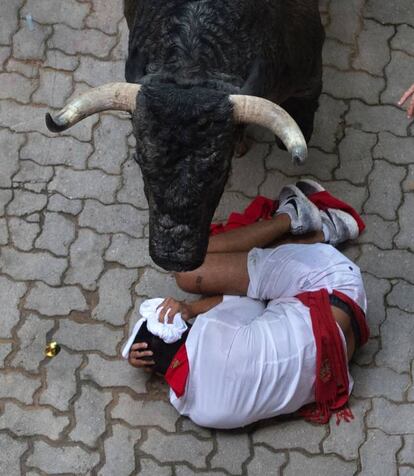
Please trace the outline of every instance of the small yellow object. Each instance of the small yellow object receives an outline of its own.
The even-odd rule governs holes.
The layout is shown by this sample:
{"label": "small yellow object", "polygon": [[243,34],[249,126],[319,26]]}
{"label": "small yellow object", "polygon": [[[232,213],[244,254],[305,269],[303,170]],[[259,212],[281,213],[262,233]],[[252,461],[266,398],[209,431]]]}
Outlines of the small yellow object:
{"label": "small yellow object", "polygon": [[51,358],[55,357],[60,351],[61,349],[59,345],[55,342],[54,341],[47,344],[47,345],[44,352],[45,356]]}
{"label": "small yellow object", "polygon": [[175,359],[172,364],[172,369],[173,369],[177,368],[180,364],[181,362],[177,359]]}

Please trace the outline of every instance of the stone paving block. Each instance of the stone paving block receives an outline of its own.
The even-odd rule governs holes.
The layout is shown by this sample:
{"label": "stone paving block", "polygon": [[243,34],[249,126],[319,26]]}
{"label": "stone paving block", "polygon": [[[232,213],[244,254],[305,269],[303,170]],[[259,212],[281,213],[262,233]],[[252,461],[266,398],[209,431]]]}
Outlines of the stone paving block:
{"label": "stone paving block", "polygon": [[338,1],[332,2],[330,5],[330,23],[326,32],[328,37],[332,37],[335,38],[343,43],[347,43],[354,44],[356,37],[360,30],[360,20],[364,4],[364,0],[352,0],[346,3]]}
{"label": "stone paving block", "polygon": [[38,235],[40,231],[40,226],[36,223],[29,223],[23,219],[17,218],[10,218],[8,221],[9,224],[10,236],[14,246],[20,250],[26,251],[30,251],[33,247],[34,241]]}
{"label": "stone paving block", "polygon": [[348,45],[342,43],[334,39],[326,38],[323,48],[323,64],[333,66],[339,69],[344,70],[348,70],[350,67],[350,60],[352,52],[352,48]]}
{"label": "stone paving block", "polygon": [[[409,73],[414,66],[414,57],[410,56],[403,52],[395,51],[391,54],[391,60],[386,67],[387,87],[381,94],[381,102],[385,103],[394,104],[400,99],[402,95],[412,83],[412,77]],[[404,64],[404,68],[401,68],[401,64]]]}
{"label": "stone paving block", "polygon": [[127,204],[117,205],[104,205],[95,200],[87,200],[85,204],[84,208],[79,217],[79,224],[83,227],[89,227],[94,229],[100,233],[125,233],[133,237],[138,238],[142,236],[144,226],[147,221],[147,214],[138,210],[132,206]]}
{"label": "stone paving block", "polygon": [[373,398],[373,407],[368,416],[367,423],[369,428],[378,428],[391,435],[397,435],[414,434],[414,424],[413,419],[414,403],[393,403],[383,398]]}
{"label": "stone paving block", "polygon": [[111,415],[113,419],[121,419],[131,425],[140,427],[145,426],[152,427],[157,426],[169,432],[175,432],[175,425],[179,415],[173,406],[168,402],[160,400],[154,401],[133,400],[129,395],[121,394],[117,405],[112,410]]}
{"label": "stone paving block", "polygon": [[[134,429],[132,430],[119,424],[117,424],[112,426],[112,435],[104,441],[104,449],[106,457],[106,462],[102,468],[97,472],[98,476],[128,476],[134,472],[135,468],[135,462],[134,445],[141,437],[141,431]],[[155,475],[158,473],[152,473]]]}
{"label": "stone paving block", "polygon": [[118,36],[119,40],[118,43],[112,51],[110,56],[115,60],[121,60],[126,61],[127,58],[128,48],[129,31],[125,17],[118,25]]}
{"label": "stone paving block", "polygon": [[[172,476],[172,468],[165,466],[159,466],[152,460],[145,458],[139,458],[139,476]],[[177,476],[183,476],[193,474],[192,470],[188,470],[188,468],[184,469],[192,472],[191,473],[185,472],[181,473],[180,470],[181,467],[177,467],[175,474]],[[217,475],[220,476],[220,473]]]}
{"label": "stone paving block", "polygon": [[180,300],[190,298],[194,298],[194,295],[181,291],[175,283],[174,277],[170,273],[161,272],[151,268],[146,268],[134,290],[138,296],[148,296],[149,298],[158,297],[166,297],[171,295]]}
{"label": "stone paving block", "polygon": [[291,420],[284,422],[278,422],[273,425],[266,427],[257,429],[253,435],[253,444],[263,443],[268,445],[276,450],[285,449],[302,448],[310,453],[320,453],[319,447],[322,440],[326,435],[326,427],[319,425],[312,425],[301,419],[296,420]]}
{"label": "stone paving block", "polygon": [[98,286],[99,296],[99,302],[92,313],[92,317],[98,320],[107,322],[113,325],[119,326],[124,324],[126,314],[132,306],[131,291],[132,284],[137,280],[138,275],[136,270],[110,269],[103,274],[100,278]]}
{"label": "stone paving block", "polygon": [[48,286],[43,283],[39,282],[32,287],[25,300],[24,308],[38,311],[41,314],[47,316],[64,316],[75,310],[80,311],[86,311],[88,308],[85,298],[79,289],[74,286],[68,286],[56,288]]}
{"label": "stone paving block", "polygon": [[[176,465],[178,466],[175,466],[175,475],[178,476],[192,476],[200,474],[204,476],[225,476],[229,474],[222,471],[200,471],[198,470],[195,474],[194,470],[184,465],[180,466]],[[167,472],[163,473],[154,473],[156,474],[167,475],[172,474]],[[144,473],[149,476],[151,475],[149,474],[155,474],[153,473]],[[164,467],[163,470],[167,471],[167,467]]]}
{"label": "stone paving block", "polygon": [[10,57],[11,53],[11,48],[8,46],[0,46],[0,70],[3,71],[4,71],[4,64],[6,60]]}
{"label": "stone paving block", "polygon": [[378,143],[375,147],[373,153],[373,157],[379,159],[385,159],[390,162],[400,165],[404,165],[412,163],[412,137],[398,137],[388,132],[380,132],[378,136],[379,138]]}
{"label": "stone paving block", "polygon": [[370,365],[374,363],[374,359],[377,352],[378,352],[380,343],[378,339],[371,338],[363,347],[357,350],[353,357],[353,361],[357,364],[362,366],[366,365]]}
{"label": "stone paving block", "polygon": [[54,336],[55,340],[75,351],[99,351],[109,356],[119,356],[117,347],[123,338],[123,331],[110,330],[102,324],[81,324],[65,319],[60,322],[59,329]]}
{"label": "stone paving block", "polygon": [[63,2],[57,2],[54,0],[28,0],[21,11],[21,15],[24,16],[31,14],[34,20],[42,24],[49,24],[64,23],[74,28],[78,28],[82,27],[84,19],[88,15],[90,8],[87,3],[80,3],[75,0],[66,0]]}
{"label": "stone paving block", "polygon": [[38,23],[34,23],[34,27],[32,31],[29,28],[26,22],[22,21],[20,25],[21,26],[18,32],[13,37],[13,54],[14,58],[26,60],[39,60],[43,59],[46,45],[46,41],[52,32],[52,28],[49,26],[42,25]]}
{"label": "stone paving block", "polygon": [[[234,211],[238,211],[242,212],[251,202],[251,198],[245,196],[239,192],[227,192],[225,191],[221,198],[218,206],[215,211],[213,222],[226,221],[231,213]],[[282,176],[277,172],[271,172],[267,175],[271,175],[271,179],[267,180],[260,188],[259,193],[270,198],[278,194],[273,191],[278,189],[277,181],[274,186],[273,178]],[[284,177],[287,183],[288,179]],[[265,188],[267,184],[269,188]],[[271,192],[267,189],[270,188]]]}
{"label": "stone paving block", "polygon": [[124,15],[122,2],[113,2],[110,4],[105,0],[92,0],[92,13],[88,17],[86,21],[87,28],[96,28],[108,34],[115,34],[117,31],[117,25]]}
{"label": "stone paving block", "polygon": [[254,446],[254,456],[252,460],[247,464],[247,474],[253,475],[268,476],[274,476],[277,474],[281,474],[281,469],[285,464],[287,460],[286,455],[282,453],[274,453],[268,450],[267,448],[259,446]]}
{"label": "stone paving block", "polygon": [[62,212],[67,213],[73,215],[78,215],[82,209],[82,204],[81,200],[73,199],[69,199],[57,193],[55,193],[49,197],[47,208],[48,210],[56,212]]}
{"label": "stone paving block", "polygon": [[12,330],[19,320],[19,312],[18,305],[21,297],[25,294],[27,288],[25,283],[16,283],[0,275],[0,307],[2,310],[2,324],[0,328],[0,338],[12,338]]}
{"label": "stone paving block", "polygon": [[14,196],[13,201],[8,205],[7,210],[8,215],[14,215],[21,216],[31,214],[35,212],[40,211],[44,208],[47,202],[47,196],[43,194],[34,193],[29,191],[19,190],[14,190]]}
{"label": "stone paving block", "polygon": [[414,469],[413,467],[405,466],[400,466],[399,469],[399,476],[414,476]]}
{"label": "stone paving block", "polygon": [[367,0],[364,15],[369,18],[373,18],[382,23],[390,24],[391,23],[405,23],[409,22],[409,19],[413,18],[414,12],[414,4],[409,0],[391,0],[384,2],[381,0]]}
{"label": "stone paving block", "polygon": [[6,358],[10,353],[12,349],[12,344],[10,343],[6,343],[2,342],[1,344],[0,342],[0,366],[3,367],[4,367],[5,364],[4,363]]}
{"label": "stone paving block", "polygon": [[33,403],[33,393],[41,387],[41,383],[40,378],[29,378],[18,372],[7,370],[0,370],[0,398],[11,398],[16,399],[24,403],[29,404]]}
{"label": "stone paving block", "polygon": [[358,243],[371,243],[382,249],[391,249],[394,247],[393,243],[393,239],[398,232],[398,222],[385,220],[381,217],[375,214],[364,214],[363,218],[366,225],[366,229],[358,238]]}
{"label": "stone paving block", "polygon": [[31,95],[37,86],[36,82],[26,78],[16,73],[0,73],[0,81],[2,85],[0,92],[0,99],[13,99],[19,102],[28,103],[30,100]]}
{"label": "stone paving block", "polygon": [[385,278],[392,279],[396,278],[405,279],[414,283],[414,257],[412,253],[402,250],[390,250],[384,251],[379,249],[372,245],[361,245],[361,255],[357,263],[360,267],[362,269],[381,278]]}
{"label": "stone paving block", "polygon": [[21,160],[30,159],[41,165],[64,165],[76,169],[85,169],[87,159],[91,154],[93,150],[91,145],[86,143],[81,142],[72,138],[65,138],[59,137],[49,138],[37,133],[28,134],[28,143],[22,148],[20,156]]}
{"label": "stone paving block", "polygon": [[39,396],[39,403],[51,405],[61,411],[68,411],[70,402],[75,395],[77,383],[75,377],[75,373],[82,363],[82,356],[68,353],[65,349],[62,348],[57,358],[47,360],[44,366],[46,373],[46,387]]}
{"label": "stone paving block", "polygon": [[339,71],[326,65],[323,72],[323,91],[331,95],[336,98],[343,99],[360,99],[366,103],[371,104],[378,104],[380,95],[385,86],[384,79],[372,76],[362,71]]}
{"label": "stone paving block", "polygon": [[218,432],[216,436],[217,446],[217,450],[210,462],[212,468],[218,468],[227,470],[230,474],[242,474],[243,470],[243,465],[251,455],[249,440],[247,433],[234,434],[232,433]]}
{"label": "stone paving block", "polygon": [[315,456],[311,458],[297,452],[291,452],[289,456],[290,460],[284,471],[284,476],[297,476],[301,474],[305,471],[308,476],[332,475],[341,476],[350,476],[354,475],[357,468],[355,462],[346,462],[334,456]]}
{"label": "stone paving block", "polygon": [[2,166],[0,177],[0,187],[10,187],[12,184],[12,177],[19,169],[18,152],[24,141],[24,136],[20,134],[13,134],[9,131],[4,129],[5,130],[0,130],[0,143],[2,144],[0,155]]}
{"label": "stone paving block", "polygon": [[206,467],[206,459],[213,449],[213,441],[203,441],[197,440],[193,435],[167,435],[156,429],[148,429],[148,437],[144,442],[139,445],[141,451],[154,457],[162,463],[169,463],[181,461],[189,461],[191,465],[199,469]]}
{"label": "stone paving block", "polygon": [[55,416],[53,412],[47,408],[21,406],[11,402],[4,403],[4,411],[0,416],[0,429],[7,429],[14,434],[18,436],[27,436],[42,435],[47,437],[52,440],[57,440],[60,434],[70,422],[68,416]]}
{"label": "stone paving block", "polygon": [[119,263],[128,268],[137,268],[152,265],[152,261],[149,255],[148,242],[148,238],[138,239],[130,238],[129,236],[121,234],[115,234],[112,238],[111,244],[105,253],[104,257],[106,261]]}
{"label": "stone paving block", "polygon": [[76,240],[72,245],[70,249],[70,266],[65,276],[64,282],[67,284],[80,284],[84,289],[91,290],[95,290],[97,286],[97,279],[103,270],[104,264],[102,255],[109,244],[109,237],[98,235],[90,230],[80,229]]}
{"label": "stone paving block", "polygon": [[391,43],[391,48],[397,50],[401,50],[407,53],[412,56],[414,56],[414,28],[406,24],[401,25],[397,26],[397,31],[396,35],[392,38]]}
{"label": "stone paving block", "polygon": [[412,232],[414,225],[414,216],[412,212],[413,208],[414,200],[414,195],[409,193],[404,194],[404,200],[401,206],[398,211],[398,215],[400,227],[400,231],[395,238],[395,242],[398,247],[403,248],[408,248],[412,251],[414,251],[414,237]]}
{"label": "stone paving block", "polygon": [[89,54],[102,58],[107,56],[116,43],[116,37],[106,35],[102,32],[95,29],[85,29],[79,30],[73,29],[62,24],[54,26],[54,32],[48,42],[48,47],[60,50],[69,55],[82,54],[80,55]]}
{"label": "stone paving block", "polygon": [[48,332],[53,329],[54,325],[53,321],[44,319],[40,319],[35,315],[31,314],[25,318],[23,324],[17,332],[18,337],[20,342],[19,349],[12,361],[12,366],[22,368],[28,371],[37,372],[39,364],[45,357],[43,351],[47,341],[46,337]]}
{"label": "stone paving block", "polygon": [[134,160],[130,159],[123,164],[122,171],[123,185],[117,195],[117,200],[122,203],[128,203],[142,209],[148,209],[148,203],[144,191],[144,186],[141,172],[137,163]]}
{"label": "stone paving block", "polygon": [[385,305],[385,297],[391,289],[391,286],[389,282],[383,279],[379,279],[370,274],[364,273],[363,275],[363,279],[368,301],[367,316],[367,320],[370,330],[371,336],[379,336],[379,327],[386,318]]}
{"label": "stone paving block", "polygon": [[21,6],[22,0],[10,0],[6,2],[0,2],[0,17],[2,20],[2,27],[0,30],[0,44],[9,44],[13,33],[14,33],[18,26],[18,16],[17,14],[18,10]]}
{"label": "stone paving block", "polygon": [[22,441],[18,441],[12,438],[6,434],[0,434],[0,447],[8,450],[0,452],[0,474],[11,476],[21,476],[20,467],[20,459],[23,454],[27,449],[27,443]]}
{"label": "stone paving block", "polygon": [[49,474],[58,472],[61,473],[69,473],[79,475],[91,474],[89,472],[97,465],[100,459],[99,453],[87,451],[77,446],[73,446],[59,445],[59,447],[53,447],[42,441],[35,441],[33,453],[27,458],[27,466],[31,467],[35,467]]}
{"label": "stone paving block", "polygon": [[315,118],[314,128],[314,132],[311,140],[310,145],[318,147],[327,152],[334,152],[337,140],[341,135],[341,129],[342,117],[347,109],[347,105],[341,100],[336,100],[325,94],[321,94],[319,102],[319,107],[318,112]]}
{"label": "stone paving block", "polygon": [[398,462],[401,464],[409,464],[414,466],[414,435],[406,435],[403,437],[404,445],[402,449],[398,454]]}
{"label": "stone paving block", "polygon": [[84,82],[93,87],[96,87],[109,82],[123,82],[125,79],[125,65],[124,61],[101,61],[91,57],[80,57],[80,64],[74,73],[74,79],[78,82]]}
{"label": "stone paving block", "polygon": [[369,20],[365,20],[363,28],[358,37],[358,54],[353,60],[352,64],[355,69],[364,70],[373,75],[383,76],[384,69],[390,59],[390,54],[388,46],[388,42],[394,34],[394,28],[390,26],[386,26],[380,25],[376,22]]}
{"label": "stone paving block", "polygon": [[29,223],[35,223],[39,224],[40,222],[40,213],[33,213],[25,217],[25,220]]}
{"label": "stone paving block", "polygon": [[76,424],[72,431],[68,434],[72,441],[80,441],[89,446],[96,447],[98,443],[98,439],[105,430],[105,420],[104,415],[105,409],[112,399],[112,395],[97,389],[90,385],[82,384],[81,394],[74,404],[74,409]]}
{"label": "stone paving block", "polygon": [[128,156],[128,150],[126,137],[131,131],[131,122],[128,120],[122,120],[112,115],[101,115],[100,123],[94,132],[95,149],[88,161],[89,168],[99,168],[110,174],[121,174],[121,166]]}
{"label": "stone paving block", "polygon": [[41,166],[30,160],[24,160],[20,165],[19,171],[13,178],[13,186],[18,188],[23,187],[31,191],[39,193],[46,190],[46,185],[52,177],[54,172],[52,167],[45,166]]}
{"label": "stone paving block", "polygon": [[48,190],[57,192],[68,198],[77,198],[81,199],[86,198],[91,198],[96,199],[104,203],[112,203],[114,199],[114,195],[118,187],[120,182],[118,177],[108,175],[103,172],[97,170],[79,171],[75,171],[61,167],[56,167],[56,173],[54,178],[48,186]]}
{"label": "stone paving block", "polygon": [[79,65],[79,56],[73,56],[67,55],[58,50],[54,50],[48,49],[46,55],[46,59],[44,62],[44,67],[45,67],[57,70],[74,71]]}
{"label": "stone paving block", "polygon": [[36,88],[38,84],[39,67],[41,63],[41,60],[22,60],[24,59],[17,60],[12,57],[7,60],[6,66],[6,71],[12,73],[18,73],[26,78],[31,79]]}
{"label": "stone paving block", "polygon": [[351,371],[354,381],[354,385],[353,394],[357,397],[367,398],[378,397],[388,398],[394,401],[403,401],[405,393],[410,383],[408,374],[399,374],[385,367],[373,368],[362,368],[354,364]]}
{"label": "stone paving block", "polygon": [[179,431],[183,432],[187,432],[189,431],[194,433],[198,436],[204,438],[211,438],[213,430],[206,428],[201,427],[197,425],[188,418],[186,417],[181,417],[178,422],[178,425]]}
{"label": "stone paving block", "polygon": [[9,239],[9,234],[7,226],[7,222],[5,218],[0,218],[0,245],[5,245],[8,243]]}
{"label": "stone paving block", "polygon": [[[265,159],[266,171],[266,178],[263,186],[270,187],[270,184],[267,183],[269,179],[269,171],[273,169],[279,170],[283,174],[290,177],[290,183],[294,182],[299,179],[298,175],[310,175],[319,180],[331,180],[334,169],[338,166],[338,158],[336,154],[329,154],[313,147],[308,147],[308,157],[306,161],[303,165],[299,166],[293,163],[289,156],[275,145],[272,148],[272,153]],[[277,196],[278,189],[272,190],[272,196]],[[245,190],[240,187],[239,190]],[[264,183],[262,181],[257,183]]]}
{"label": "stone paving block", "polygon": [[362,446],[360,450],[362,469],[361,474],[368,476],[397,476],[396,457],[396,452],[401,448],[402,442],[402,438],[399,436],[389,436],[379,430],[370,430],[367,434],[367,440]]}
{"label": "stone paving block", "polygon": [[335,453],[341,456],[347,460],[353,460],[357,459],[359,455],[358,451],[365,438],[364,418],[366,413],[370,407],[370,402],[367,400],[358,400],[352,399],[351,408],[355,418],[349,422],[337,425],[334,417],[329,421],[330,431],[329,436],[324,440],[323,445],[324,453]]}
{"label": "stone paving block", "polygon": [[376,361],[378,365],[390,367],[397,372],[408,372],[410,369],[410,362],[414,357],[414,320],[412,315],[404,312],[396,308],[391,308],[387,310],[387,318],[381,326],[381,330],[382,346],[376,357]]}
{"label": "stone paving block", "polygon": [[364,206],[365,213],[376,213],[380,215],[385,219],[392,220],[396,219],[396,212],[402,200],[401,185],[400,185],[406,174],[406,170],[402,167],[391,165],[387,162],[376,159],[373,170],[369,176],[368,183],[370,196]]}
{"label": "stone paving block", "polygon": [[364,183],[368,174],[371,170],[373,165],[371,150],[378,140],[374,134],[369,134],[347,127],[344,139],[340,143],[339,148],[340,166],[335,172],[335,177],[339,179],[345,179],[350,181],[355,184],[360,184]]}
{"label": "stone paving block", "polygon": [[409,167],[408,165],[408,173],[402,185],[402,188],[404,192],[413,192],[414,190],[414,165],[410,165]]}
{"label": "stone paving block", "polygon": [[40,82],[39,87],[33,95],[33,102],[47,105],[54,108],[60,108],[64,106],[67,99],[72,92],[73,88],[72,81],[72,77],[69,73],[53,70],[42,70],[40,73]]}
{"label": "stone paving block", "polygon": [[[357,100],[351,100],[350,105],[350,109],[345,118],[347,124],[357,129],[360,129],[366,132],[371,132],[376,133],[386,131],[390,132],[396,135],[405,136],[406,134],[406,124],[404,120],[402,120],[401,111],[398,107],[385,105],[367,105]],[[398,97],[394,103],[399,99]]]}
{"label": "stone paving block", "polygon": [[11,190],[5,190],[0,189],[0,216],[4,216],[6,205],[11,201],[13,196]]}
{"label": "stone paving block", "polygon": [[42,232],[35,242],[35,246],[40,249],[45,249],[59,256],[68,256],[69,248],[75,237],[75,227],[74,223],[60,214],[47,212],[44,215],[44,221],[42,229]]}
{"label": "stone paving block", "polygon": [[[95,382],[101,387],[127,387],[139,394],[147,393],[146,386],[146,382],[149,376],[145,372],[135,369],[119,356],[117,360],[107,360],[95,354],[88,355],[88,362],[86,366],[82,368],[80,375],[82,379]],[[122,400],[122,396],[119,398]]]}
{"label": "stone paving block", "polygon": [[226,190],[237,191],[243,190],[243,193],[251,197],[255,197],[257,194],[257,184],[263,182],[265,177],[265,171],[263,167],[263,160],[269,155],[270,147],[268,144],[253,144],[247,154],[237,160],[233,160],[232,170],[228,181]]}
{"label": "stone paving block", "polygon": [[357,211],[361,212],[363,204],[366,201],[368,193],[365,186],[357,186],[353,185],[346,181],[341,181],[340,180],[327,182],[322,184],[329,192],[345,201],[353,206]]}
{"label": "stone paving block", "polygon": [[414,295],[414,286],[402,280],[401,280],[394,285],[392,290],[387,297],[387,304],[391,306],[395,306],[405,311],[410,313],[414,313],[414,303],[412,298]]}

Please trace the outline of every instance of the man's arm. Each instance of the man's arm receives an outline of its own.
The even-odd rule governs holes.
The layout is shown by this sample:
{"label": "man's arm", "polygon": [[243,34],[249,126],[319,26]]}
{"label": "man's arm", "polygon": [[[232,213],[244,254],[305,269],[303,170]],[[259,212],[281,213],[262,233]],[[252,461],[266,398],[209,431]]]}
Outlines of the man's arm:
{"label": "man's arm", "polygon": [[403,95],[398,103],[401,107],[409,98],[411,98],[408,106],[407,111],[408,118],[412,118],[414,115],[414,83]]}
{"label": "man's arm", "polygon": [[159,317],[159,321],[163,323],[168,312],[167,320],[170,324],[173,320],[174,316],[178,313],[181,313],[182,318],[186,321],[195,317],[200,314],[207,312],[214,307],[223,301],[223,295],[216,295],[211,297],[201,298],[193,302],[179,301],[169,297],[164,300],[158,308],[162,308]]}

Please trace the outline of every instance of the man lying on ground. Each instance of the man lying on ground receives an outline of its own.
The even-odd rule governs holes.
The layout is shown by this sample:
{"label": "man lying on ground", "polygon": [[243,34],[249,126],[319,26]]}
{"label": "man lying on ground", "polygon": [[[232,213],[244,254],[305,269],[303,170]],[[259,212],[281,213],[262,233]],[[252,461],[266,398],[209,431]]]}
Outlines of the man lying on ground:
{"label": "man lying on ground", "polygon": [[400,100],[399,99],[398,105],[402,106],[409,98],[410,100],[407,109],[407,116],[409,119],[414,117],[414,83],[403,95]]}
{"label": "man lying on ground", "polygon": [[[338,244],[358,236],[358,224],[352,216],[340,210],[330,209],[321,212],[306,196],[325,190],[318,183],[305,180],[282,190],[276,215],[272,220],[263,221],[219,235],[211,237],[207,256],[203,265],[196,271],[176,274],[177,283],[183,290],[210,296],[191,303],[167,299],[160,305],[154,321],[141,322],[130,353],[128,347],[123,350],[131,365],[150,369],[164,376],[171,388],[170,401],[177,410],[202,426],[218,428],[232,428],[244,426],[256,421],[299,410],[310,420],[325,423],[333,412],[345,419],[353,416],[346,407],[352,386],[347,363],[356,348],[366,342],[369,333],[365,323],[366,297],[359,268],[333,247]],[[165,343],[159,336],[163,337],[163,328],[176,325],[179,330],[174,343]],[[187,327],[176,321],[179,312],[185,321],[197,317],[194,324]]]}

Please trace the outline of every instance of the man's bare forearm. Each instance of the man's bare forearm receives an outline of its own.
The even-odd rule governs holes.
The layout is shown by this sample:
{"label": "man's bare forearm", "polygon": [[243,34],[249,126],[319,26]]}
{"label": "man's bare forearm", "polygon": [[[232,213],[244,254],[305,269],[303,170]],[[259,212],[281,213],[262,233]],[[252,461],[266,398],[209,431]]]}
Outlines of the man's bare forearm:
{"label": "man's bare forearm", "polygon": [[190,313],[190,318],[196,317],[198,315],[206,312],[213,308],[219,304],[223,301],[223,295],[217,295],[209,297],[202,298],[196,301],[185,303],[188,305]]}

